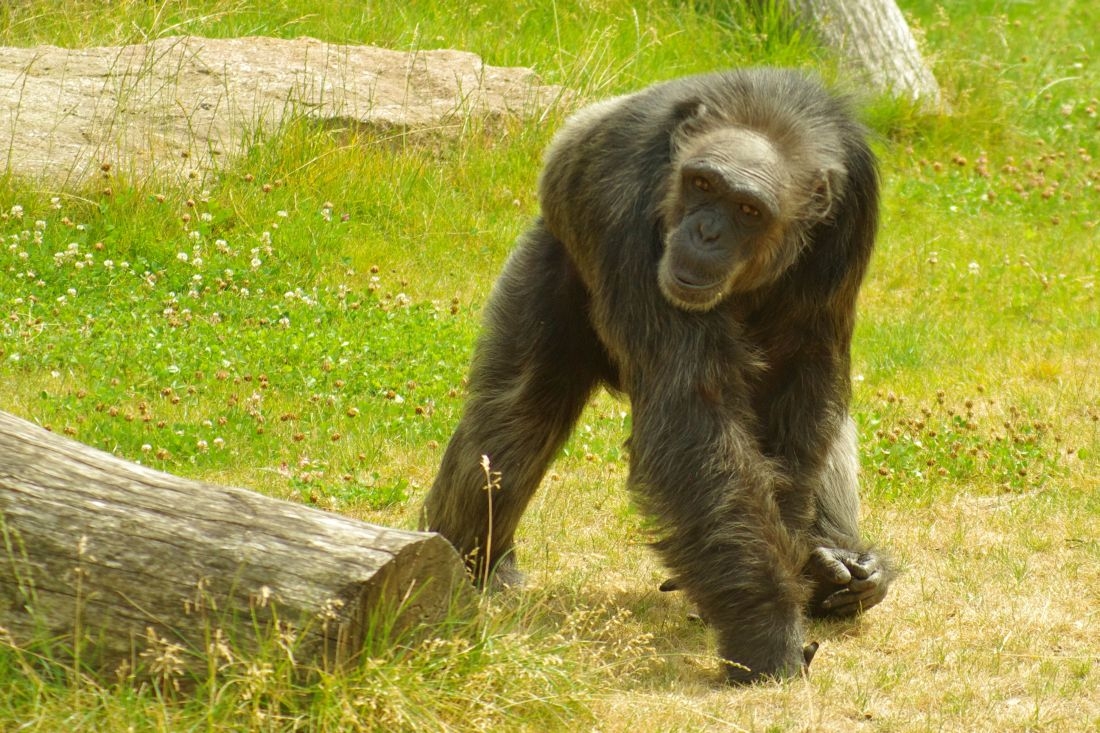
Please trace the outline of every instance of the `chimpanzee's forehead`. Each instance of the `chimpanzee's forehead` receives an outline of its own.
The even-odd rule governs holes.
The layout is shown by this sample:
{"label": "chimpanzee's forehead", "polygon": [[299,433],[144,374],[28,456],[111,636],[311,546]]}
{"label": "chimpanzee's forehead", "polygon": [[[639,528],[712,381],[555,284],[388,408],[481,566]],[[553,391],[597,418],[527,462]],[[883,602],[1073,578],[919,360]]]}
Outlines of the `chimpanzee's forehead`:
{"label": "chimpanzee's forehead", "polygon": [[782,158],[774,143],[766,136],[746,127],[724,127],[703,134],[686,146],[684,159],[707,158],[718,164],[724,163],[752,167],[773,167],[781,164]]}

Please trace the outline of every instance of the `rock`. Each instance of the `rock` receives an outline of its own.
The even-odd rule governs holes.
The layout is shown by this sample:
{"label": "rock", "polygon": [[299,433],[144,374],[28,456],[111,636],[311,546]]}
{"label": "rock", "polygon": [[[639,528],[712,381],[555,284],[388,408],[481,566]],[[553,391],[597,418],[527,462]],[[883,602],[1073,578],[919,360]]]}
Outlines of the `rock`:
{"label": "rock", "polygon": [[135,175],[168,174],[203,178],[243,151],[254,132],[275,130],[282,123],[302,115],[328,124],[457,129],[469,115],[494,116],[540,113],[563,97],[562,88],[542,85],[529,69],[487,66],[474,54],[450,50],[399,52],[368,46],[334,45],[311,39],[165,37],[146,44],[78,49],[43,46],[31,48],[0,47],[0,150],[7,154],[4,167],[16,175],[75,184],[99,172],[104,165]]}

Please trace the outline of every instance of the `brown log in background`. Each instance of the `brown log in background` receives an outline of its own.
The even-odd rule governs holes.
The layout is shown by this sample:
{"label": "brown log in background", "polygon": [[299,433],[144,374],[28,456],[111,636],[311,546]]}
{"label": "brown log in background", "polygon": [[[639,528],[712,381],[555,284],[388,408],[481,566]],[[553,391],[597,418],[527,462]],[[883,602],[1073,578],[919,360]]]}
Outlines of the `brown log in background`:
{"label": "brown log in background", "polygon": [[379,527],[248,491],[184,479],[138,465],[65,438],[0,411],[0,624],[17,646],[54,638],[71,650],[75,635],[79,636],[81,659],[102,670],[129,669],[150,646],[149,629],[160,639],[201,654],[216,629],[241,649],[272,638],[272,620],[289,623],[300,632],[294,650],[296,661],[329,666],[355,659],[381,619],[395,620],[398,628],[441,619],[466,582],[462,563],[449,543],[439,535]]}
{"label": "brown log in background", "polygon": [[937,81],[923,58],[916,41],[902,13],[894,0],[788,0],[789,7],[801,20],[803,26],[819,34],[823,41],[841,53],[851,69],[864,76],[875,89],[911,100],[927,113],[948,112]]}

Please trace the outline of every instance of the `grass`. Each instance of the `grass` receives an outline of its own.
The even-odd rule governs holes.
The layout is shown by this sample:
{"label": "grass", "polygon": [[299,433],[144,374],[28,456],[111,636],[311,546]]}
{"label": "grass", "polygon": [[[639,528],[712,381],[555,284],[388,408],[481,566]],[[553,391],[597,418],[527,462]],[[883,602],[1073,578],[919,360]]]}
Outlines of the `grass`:
{"label": "grass", "polygon": [[[1093,3],[926,2],[904,2],[956,114],[923,119],[895,102],[868,100],[886,185],[880,244],[863,295],[854,355],[855,413],[862,436],[866,531],[906,567],[886,602],[857,624],[814,624],[810,633],[823,642],[810,680],[736,690],[717,687],[708,631],[687,622],[684,601],[655,591],[663,573],[645,547],[644,527],[623,493],[629,407],[605,395],[595,400],[528,513],[519,541],[533,587],[521,595],[489,599],[475,617],[383,651],[358,669],[303,678],[276,650],[261,659],[221,658],[187,695],[148,681],[95,679],[56,655],[0,645],[0,728],[33,730],[885,730],[1100,730],[1100,664],[1094,639],[1100,598],[1100,338],[1100,122],[1100,64],[1093,37],[1100,15]],[[174,473],[238,485],[390,525],[411,526],[462,405],[464,374],[487,292],[516,234],[535,212],[536,161],[561,117],[544,124],[470,125],[457,139],[424,145],[364,131],[351,139],[299,123],[258,142],[205,191],[166,180],[111,179],[112,196],[5,177],[0,183],[0,406],[92,445]],[[481,53],[489,64],[522,64],[593,99],[674,75],[745,63],[806,64],[836,77],[831,60],[801,36],[723,2],[442,4],[211,0],[166,3],[25,0],[0,6],[0,45],[108,45],[178,34],[299,36],[404,49],[454,47]]]}

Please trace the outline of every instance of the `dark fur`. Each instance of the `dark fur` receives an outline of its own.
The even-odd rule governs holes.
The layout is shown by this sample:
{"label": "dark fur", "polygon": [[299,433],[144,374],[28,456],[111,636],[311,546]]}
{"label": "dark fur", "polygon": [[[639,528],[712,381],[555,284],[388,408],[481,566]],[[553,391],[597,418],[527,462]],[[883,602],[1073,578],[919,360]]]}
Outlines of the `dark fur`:
{"label": "dark fur", "polygon": [[[533,493],[594,390],[602,384],[626,393],[632,402],[629,489],[660,530],[656,549],[675,579],[666,585],[684,590],[715,629],[733,681],[797,674],[812,654],[803,652],[804,615],[850,615],[880,601],[893,574],[885,561],[871,553],[859,535],[855,432],[848,414],[850,349],[857,295],[872,250],[877,223],[878,181],[874,158],[844,101],[798,72],[756,68],[671,81],[582,110],[567,122],[549,149],[540,184],[542,215],[521,239],[493,291],[470,375],[470,399],[426,502],[425,524],[450,539],[481,578],[489,566],[503,585],[518,581],[513,552],[513,533]],[[683,158],[714,133],[724,146],[710,151],[734,184],[757,179],[739,174],[743,146],[771,146],[781,161],[761,172],[782,183],[760,185],[767,226],[747,236],[728,223],[723,235],[741,248],[712,253],[700,239],[700,221],[720,220],[727,199],[693,214],[678,168]],[[699,302],[679,300],[676,272],[702,279],[735,271],[720,258],[732,252],[749,263]],[[481,455],[502,478],[490,510]]]}

